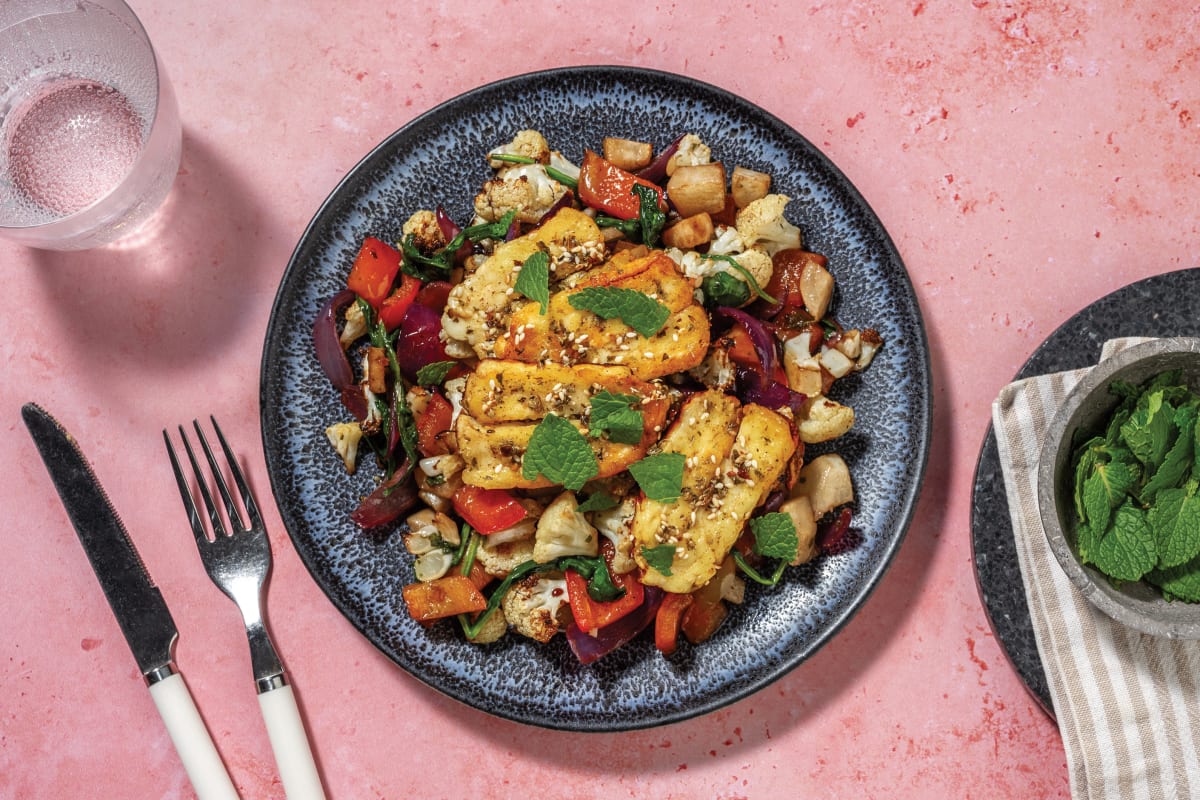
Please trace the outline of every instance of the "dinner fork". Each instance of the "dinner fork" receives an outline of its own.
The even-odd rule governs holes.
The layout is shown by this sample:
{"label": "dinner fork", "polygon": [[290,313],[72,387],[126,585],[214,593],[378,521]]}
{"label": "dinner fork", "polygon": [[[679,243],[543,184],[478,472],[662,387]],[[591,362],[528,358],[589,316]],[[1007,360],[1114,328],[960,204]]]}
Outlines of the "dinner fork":
{"label": "dinner fork", "polygon": [[291,685],[287,683],[284,669],[268,633],[262,600],[271,564],[270,545],[258,507],[233,454],[214,417],[209,418],[239,494],[246,521],[239,512],[218,463],[198,421],[192,422],[229,522],[228,530],[182,424],[178,431],[206,510],[212,538],[196,505],[167,430],[163,431],[164,441],[202,561],[211,579],[238,607],[245,623],[259,702],[286,796],[291,800],[325,797]]}

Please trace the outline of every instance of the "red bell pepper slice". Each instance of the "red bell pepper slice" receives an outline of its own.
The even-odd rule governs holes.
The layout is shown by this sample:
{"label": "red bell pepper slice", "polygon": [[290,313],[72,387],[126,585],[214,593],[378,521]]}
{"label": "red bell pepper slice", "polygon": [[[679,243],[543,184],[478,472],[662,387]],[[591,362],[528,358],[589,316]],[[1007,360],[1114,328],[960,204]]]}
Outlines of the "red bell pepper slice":
{"label": "red bell pepper slice", "polygon": [[347,287],[365,300],[376,310],[390,293],[402,260],[400,252],[384,242],[373,237],[367,237],[362,244],[351,269],[347,281]]}
{"label": "red bell pepper slice", "polygon": [[394,289],[381,303],[378,308],[379,316],[385,327],[389,331],[399,327],[409,308],[418,296],[422,283],[419,279],[407,274],[402,274],[399,286]]}
{"label": "red bell pepper slice", "polygon": [[644,588],[636,573],[612,574],[613,581],[617,586],[625,589],[625,594],[616,600],[605,602],[597,601],[591,598],[587,590],[587,580],[577,572],[568,568],[564,573],[567,585],[569,603],[576,625],[583,631],[591,633],[612,623],[631,613],[642,605],[644,598]]}
{"label": "red bell pepper slice", "polygon": [[480,533],[485,535],[509,528],[527,517],[527,511],[511,493],[503,489],[491,489],[465,484],[454,493],[452,502],[458,515]]}
{"label": "red bell pepper slice", "polygon": [[452,404],[438,392],[432,392],[424,412],[417,417],[415,423],[418,439],[418,449],[424,457],[448,454],[449,448],[441,435],[450,430],[453,413]]}
{"label": "red bell pepper slice", "polygon": [[666,210],[662,189],[653,183],[638,177],[614,165],[594,152],[587,151],[582,163],[578,184],[579,197],[584,204],[601,210],[614,217],[625,220],[635,219],[639,216],[641,200],[633,191],[634,186],[640,184],[655,191],[661,209]]}
{"label": "red bell pepper slice", "polygon": [[672,655],[677,648],[679,632],[682,626],[684,613],[692,604],[695,598],[690,594],[666,593],[656,615],[655,624],[655,638],[656,648],[665,655]]}

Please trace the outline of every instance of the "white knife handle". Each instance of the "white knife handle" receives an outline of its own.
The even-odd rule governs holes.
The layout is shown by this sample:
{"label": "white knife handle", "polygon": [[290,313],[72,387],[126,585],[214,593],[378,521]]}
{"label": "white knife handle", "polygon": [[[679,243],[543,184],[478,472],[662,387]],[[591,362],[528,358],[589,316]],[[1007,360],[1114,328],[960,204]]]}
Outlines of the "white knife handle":
{"label": "white knife handle", "polygon": [[291,685],[284,684],[258,694],[260,706],[285,792],[287,800],[324,800],[325,795]]}
{"label": "white knife handle", "polygon": [[185,683],[180,673],[175,673],[150,685],[149,690],[188,775],[199,800],[240,800]]}

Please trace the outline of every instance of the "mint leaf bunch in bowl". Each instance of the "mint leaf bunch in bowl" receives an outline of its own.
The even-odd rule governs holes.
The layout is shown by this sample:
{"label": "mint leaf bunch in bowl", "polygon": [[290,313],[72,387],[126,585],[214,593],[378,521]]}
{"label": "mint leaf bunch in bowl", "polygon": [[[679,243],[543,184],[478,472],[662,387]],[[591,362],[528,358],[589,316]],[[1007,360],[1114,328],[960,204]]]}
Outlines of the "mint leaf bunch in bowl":
{"label": "mint leaf bunch in bowl", "polygon": [[1101,362],[1072,389],[1048,430],[1039,462],[1038,497],[1040,514],[1049,545],[1071,581],[1097,608],[1116,620],[1142,632],[1172,638],[1200,639],[1200,338],[1167,338],[1136,345]]}

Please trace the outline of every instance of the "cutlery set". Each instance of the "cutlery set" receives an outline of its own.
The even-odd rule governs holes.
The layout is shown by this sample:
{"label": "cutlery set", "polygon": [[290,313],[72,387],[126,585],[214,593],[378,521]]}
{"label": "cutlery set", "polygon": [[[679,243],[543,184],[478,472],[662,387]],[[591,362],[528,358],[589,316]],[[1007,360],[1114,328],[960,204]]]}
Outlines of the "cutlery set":
{"label": "cutlery set", "polygon": [[[240,798],[172,656],[179,633],[161,593],[146,570],[124,526],[73,437],[55,419],[34,403],[23,406],[23,417],[142,674],[199,800],[223,800]],[[227,468],[237,489],[241,510],[224,478],[221,467],[198,422],[192,423],[220,501],[219,507],[183,426],[178,433],[204,505],[204,515],[198,508],[169,434],[163,431],[166,448],[201,559],[212,581],[237,605],[246,628],[258,699],[284,789],[289,800],[325,797],[291,685],[269,636],[262,603],[271,562],[270,545],[255,500],[233,453],[214,419],[209,417]]]}

